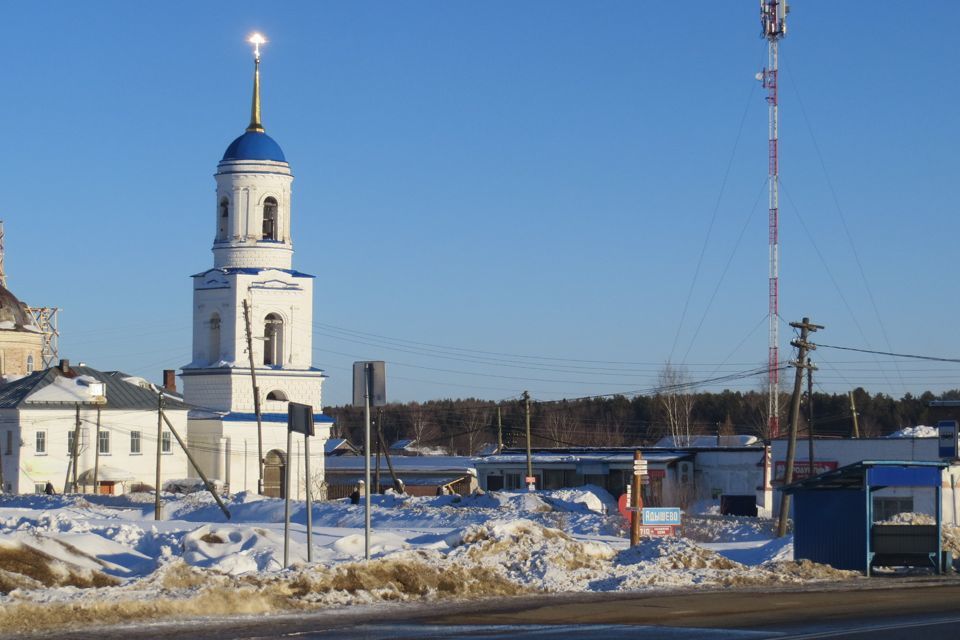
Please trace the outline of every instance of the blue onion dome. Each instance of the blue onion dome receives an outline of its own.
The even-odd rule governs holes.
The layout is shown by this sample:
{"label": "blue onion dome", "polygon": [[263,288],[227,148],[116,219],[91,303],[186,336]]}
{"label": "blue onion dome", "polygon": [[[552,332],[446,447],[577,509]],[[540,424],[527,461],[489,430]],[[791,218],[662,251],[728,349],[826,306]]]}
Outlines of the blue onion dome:
{"label": "blue onion dome", "polygon": [[248,160],[262,160],[280,162],[286,162],[284,154],[277,142],[262,131],[252,131],[248,130],[229,145],[221,161]]}

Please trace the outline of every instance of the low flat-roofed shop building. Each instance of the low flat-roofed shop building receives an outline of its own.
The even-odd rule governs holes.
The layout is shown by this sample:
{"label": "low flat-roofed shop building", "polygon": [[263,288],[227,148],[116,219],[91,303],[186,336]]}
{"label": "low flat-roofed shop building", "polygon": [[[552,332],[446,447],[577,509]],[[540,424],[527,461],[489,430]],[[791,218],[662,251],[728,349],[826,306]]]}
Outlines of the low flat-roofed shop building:
{"label": "low flat-roofed shop building", "polygon": [[[761,509],[766,508],[763,502],[765,447],[756,445],[730,447],[640,448],[642,457],[647,461],[649,481],[645,486],[644,499],[649,506],[686,506],[701,500],[721,500],[724,496],[752,499]],[[546,490],[596,485],[618,498],[632,480],[635,448],[567,448],[563,449],[536,449],[532,451],[531,461],[537,488]],[[485,490],[518,490],[526,487],[527,461],[525,449],[505,449],[502,453],[475,459],[480,487]]]}
{"label": "low flat-roofed shop building", "polygon": [[[402,482],[406,493],[415,496],[433,496],[443,492],[469,495],[478,488],[476,467],[472,458],[460,456],[391,456],[390,461],[397,476]],[[364,477],[364,457],[347,455],[326,458],[327,498],[336,499],[349,496]],[[381,493],[394,486],[393,479],[385,456],[381,455],[379,465],[380,486],[374,488],[374,493]],[[370,462],[371,484],[376,485],[377,456],[372,456]]]}

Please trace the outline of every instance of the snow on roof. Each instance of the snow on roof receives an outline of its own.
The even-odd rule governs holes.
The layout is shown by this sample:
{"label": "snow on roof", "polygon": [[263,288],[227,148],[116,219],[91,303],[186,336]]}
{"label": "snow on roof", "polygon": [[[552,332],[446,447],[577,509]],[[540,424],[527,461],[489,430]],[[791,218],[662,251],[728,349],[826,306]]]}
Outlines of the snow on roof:
{"label": "snow on roof", "polygon": [[[132,481],[137,478],[132,472],[107,465],[101,464],[97,470],[97,480],[100,482],[123,482]],[[82,484],[93,484],[94,469],[90,468],[79,475],[78,482]]]}
{"label": "snow on roof", "polygon": [[[448,473],[476,475],[474,462],[471,458],[459,456],[391,456],[390,460],[397,473],[430,474]],[[345,473],[362,471],[364,467],[364,458],[360,456],[338,456],[325,459],[325,470],[329,473]],[[385,457],[381,457],[381,473],[386,472],[388,468]],[[371,456],[371,467],[375,466],[376,458]]]}
{"label": "snow on roof", "polygon": [[488,456],[497,453],[500,447],[497,443],[486,443],[480,447],[476,454],[478,456]]}
{"label": "snow on roof", "polygon": [[[557,464],[602,463],[632,464],[634,457],[633,452],[621,452],[616,452],[532,453],[531,458],[535,464]],[[504,453],[476,459],[477,465],[489,465],[525,463],[527,456],[523,453]],[[665,464],[689,457],[690,453],[679,451],[649,452],[643,452],[643,458],[649,462],[657,464]]]}
{"label": "snow on roof", "polygon": [[356,451],[356,449],[347,439],[341,438],[329,438],[324,444],[324,450],[327,455],[339,449],[343,449],[349,451]]}
{"label": "snow on roof", "polygon": [[936,427],[921,425],[911,427],[906,427],[892,433],[887,436],[889,438],[938,438],[938,430]]}
{"label": "snow on roof", "polygon": [[104,392],[104,385],[91,375],[80,375],[73,378],[58,376],[49,384],[35,391],[28,396],[27,402],[90,402],[94,397],[101,396]]}
{"label": "snow on roof", "polygon": [[693,447],[697,448],[738,447],[743,447],[756,445],[760,442],[756,436],[750,435],[723,435],[719,437],[719,444],[717,436],[703,435],[699,435],[688,438],[676,438],[672,436],[668,436],[660,439],[654,446],[668,448]]}

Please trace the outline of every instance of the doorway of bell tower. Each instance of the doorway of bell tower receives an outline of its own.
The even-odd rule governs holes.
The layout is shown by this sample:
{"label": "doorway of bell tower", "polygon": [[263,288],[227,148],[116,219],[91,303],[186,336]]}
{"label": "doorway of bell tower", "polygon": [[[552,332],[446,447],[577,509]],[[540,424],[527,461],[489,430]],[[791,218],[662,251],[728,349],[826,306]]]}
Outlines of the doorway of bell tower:
{"label": "doorway of bell tower", "polygon": [[286,457],[283,451],[274,449],[268,452],[264,459],[264,495],[269,497],[280,498],[285,498],[285,485],[284,481],[286,466]]}

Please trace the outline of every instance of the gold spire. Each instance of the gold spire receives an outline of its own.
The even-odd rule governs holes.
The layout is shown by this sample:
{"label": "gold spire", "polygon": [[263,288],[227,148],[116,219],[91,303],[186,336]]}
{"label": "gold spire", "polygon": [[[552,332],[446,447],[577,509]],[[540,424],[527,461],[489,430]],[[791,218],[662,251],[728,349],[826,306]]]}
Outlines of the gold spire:
{"label": "gold spire", "polygon": [[255,68],[253,94],[251,113],[251,120],[247,130],[249,132],[265,132],[261,122],[260,87],[259,65],[260,63],[260,45],[265,43],[266,39],[260,33],[254,33],[248,40],[254,47]]}

